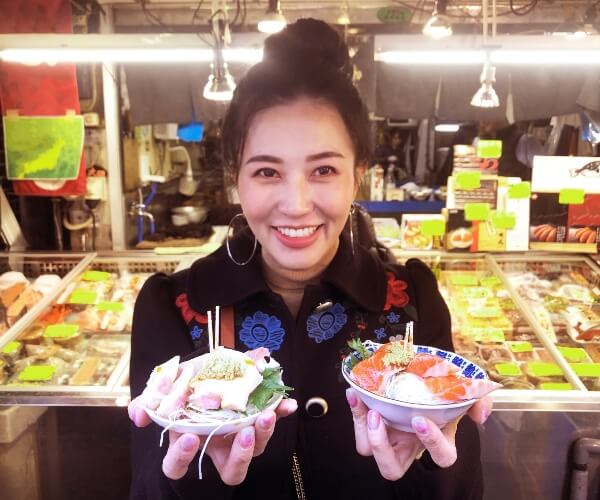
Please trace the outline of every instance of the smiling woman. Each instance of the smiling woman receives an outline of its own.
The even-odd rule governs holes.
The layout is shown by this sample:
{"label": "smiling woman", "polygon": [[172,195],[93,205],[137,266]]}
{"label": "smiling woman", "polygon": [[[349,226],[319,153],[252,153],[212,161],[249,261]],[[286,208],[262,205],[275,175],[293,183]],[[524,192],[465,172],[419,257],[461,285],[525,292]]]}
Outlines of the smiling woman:
{"label": "smiling woman", "polygon": [[[238,350],[265,348],[274,353],[284,369],[285,382],[296,389],[275,411],[263,411],[255,423],[230,436],[216,436],[205,446],[212,463],[206,463],[202,483],[189,465],[205,440],[193,435],[170,432],[168,451],[157,450],[158,428],[134,431],[132,498],[315,499],[393,499],[480,500],[482,491],[478,433],[471,419],[454,420],[441,429],[425,416],[414,416],[407,433],[387,426],[377,411],[369,411],[352,390],[345,393],[340,377],[341,354],[353,337],[385,342],[401,334],[414,323],[414,342],[451,351],[450,317],[432,272],[420,261],[410,259],[405,266],[385,262],[352,238],[352,203],[369,153],[367,112],[351,80],[348,49],[336,32],[323,22],[304,18],[265,40],[264,61],[251,68],[236,90],[222,129],[227,167],[237,186],[242,210],[249,225],[213,254],[194,263],[191,268],[173,276],[157,275],[148,280],[139,296],[134,315],[132,342],[130,415],[137,426],[144,427],[150,422],[139,410],[137,400],[153,367],[176,355],[194,357],[207,351],[205,312],[219,305],[232,307],[233,347]],[[489,402],[481,399],[469,411],[474,421],[482,423],[490,412]],[[186,311],[179,310],[174,298],[187,296]],[[322,411],[308,411],[319,400]]]}

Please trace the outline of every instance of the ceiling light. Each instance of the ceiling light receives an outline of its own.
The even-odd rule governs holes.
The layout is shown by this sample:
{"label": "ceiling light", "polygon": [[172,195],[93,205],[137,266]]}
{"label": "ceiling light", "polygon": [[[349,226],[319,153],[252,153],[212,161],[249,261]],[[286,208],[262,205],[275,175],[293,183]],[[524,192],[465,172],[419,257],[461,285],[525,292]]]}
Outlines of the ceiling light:
{"label": "ceiling light", "polygon": [[269,6],[263,18],[259,21],[257,26],[259,31],[270,34],[279,32],[284,29],[287,24],[287,20],[282,13],[279,0],[269,0]]}
{"label": "ceiling light", "polygon": [[203,97],[208,100],[224,102],[231,100],[236,86],[233,78],[229,71],[223,56],[223,45],[227,42],[228,24],[227,19],[225,14],[225,18],[220,19],[216,17],[213,20],[213,35],[215,43],[213,47],[213,56],[212,71],[203,90]]}
{"label": "ceiling light", "polygon": [[460,124],[436,124],[434,128],[435,132],[446,133],[453,133],[457,132],[460,128]]}
{"label": "ceiling light", "polygon": [[493,87],[493,83],[495,82],[495,72],[496,68],[486,61],[483,68],[480,78],[481,86],[477,91],[471,100],[470,104],[475,107],[490,108],[499,107],[499,99],[497,94]]}
{"label": "ceiling light", "polygon": [[347,0],[343,2],[342,8],[342,12],[338,18],[336,22],[336,24],[342,25],[346,26],[350,24],[349,12],[349,8]]}
{"label": "ceiling light", "polygon": [[432,15],[425,24],[422,31],[423,34],[435,40],[441,39],[452,35],[453,31],[449,19],[446,15],[446,8],[447,0],[437,0],[434,7]]}
{"label": "ceiling light", "polygon": [[588,36],[588,34],[584,26],[576,22],[568,21],[561,24],[552,32],[552,35],[561,36],[569,40],[576,40],[584,38]]}

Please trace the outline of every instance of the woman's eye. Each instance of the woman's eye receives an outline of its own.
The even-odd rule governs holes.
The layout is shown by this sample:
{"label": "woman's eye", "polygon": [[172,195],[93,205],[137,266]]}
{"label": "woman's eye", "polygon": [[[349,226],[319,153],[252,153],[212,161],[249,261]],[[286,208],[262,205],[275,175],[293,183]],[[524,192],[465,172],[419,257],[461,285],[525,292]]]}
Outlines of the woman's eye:
{"label": "woman's eye", "polygon": [[325,176],[330,175],[336,173],[336,169],[330,166],[321,166],[316,169],[315,172],[317,176]]}
{"label": "woman's eye", "polygon": [[278,173],[275,169],[269,168],[261,168],[255,172],[255,176],[270,178],[276,177]]}

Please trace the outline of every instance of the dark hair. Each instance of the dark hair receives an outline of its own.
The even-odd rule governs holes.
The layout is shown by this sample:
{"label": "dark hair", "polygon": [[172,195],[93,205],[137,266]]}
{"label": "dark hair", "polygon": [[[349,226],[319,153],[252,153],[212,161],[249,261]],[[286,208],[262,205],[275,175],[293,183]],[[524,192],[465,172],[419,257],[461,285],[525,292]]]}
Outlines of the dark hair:
{"label": "dark hair", "polygon": [[300,19],[280,32],[270,36],[265,41],[263,61],[253,66],[238,84],[224,120],[223,131],[224,160],[229,171],[236,178],[248,130],[252,120],[259,112],[274,106],[287,103],[301,97],[322,99],[334,107],[343,119],[354,147],[355,165],[364,163],[370,158],[368,112],[352,80],[352,66],[346,45],[337,32],[326,23],[313,19]]}

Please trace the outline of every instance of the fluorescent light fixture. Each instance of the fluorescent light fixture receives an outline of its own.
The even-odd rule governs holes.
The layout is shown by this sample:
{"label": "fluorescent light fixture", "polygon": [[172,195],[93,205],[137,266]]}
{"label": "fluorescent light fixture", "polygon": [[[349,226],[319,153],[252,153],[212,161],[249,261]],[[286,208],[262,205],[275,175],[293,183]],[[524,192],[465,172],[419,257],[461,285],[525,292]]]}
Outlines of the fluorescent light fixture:
{"label": "fluorescent light fixture", "polygon": [[375,60],[391,64],[416,65],[479,65],[483,63],[485,59],[485,52],[477,50],[398,50],[396,51],[388,51],[376,53]]}
{"label": "fluorescent light fixture", "polygon": [[425,24],[422,31],[423,34],[435,40],[438,40],[452,35],[453,31],[448,16],[446,16],[446,10],[447,0],[436,0],[432,15]]}
{"label": "fluorescent light fixture", "polygon": [[588,34],[584,27],[580,23],[574,22],[565,22],[557,27],[552,33],[552,35],[557,36],[561,36],[568,40],[577,40],[585,38],[589,35]]}
{"label": "fluorescent light fixture", "polygon": [[477,91],[471,100],[470,104],[475,107],[490,108],[499,107],[499,99],[497,94],[493,87],[493,83],[495,82],[495,72],[496,68],[486,61],[483,68],[480,78],[481,86]]}
{"label": "fluorescent light fixture", "polygon": [[435,132],[446,133],[453,133],[457,132],[460,128],[460,124],[436,124],[434,128]]}
{"label": "fluorescent light fixture", "polygon": [[[196,62],[206,63],[213,60],[213,50],[208,48],[181,48],[177,49],[147,48],[126,49],[62,48],[45,49],[41,48],[7,48],[0,51],[0,59],[6,62],[29,64],[37,64],[46,63],[50,64],[65,63],[173,63]],[[262,49],[246,48],[230,48],[222,50],[225,62],[235,62],[252,64],[262,60]]]}
{"label": "fluorescent light fixture", "polygon": [[287,24],[287,20],[282,13],[279,0],[269,0],[269,6],[263,18],[258,23],[257,27],[260,32],[271,34],[276,33],[284,29]]}

